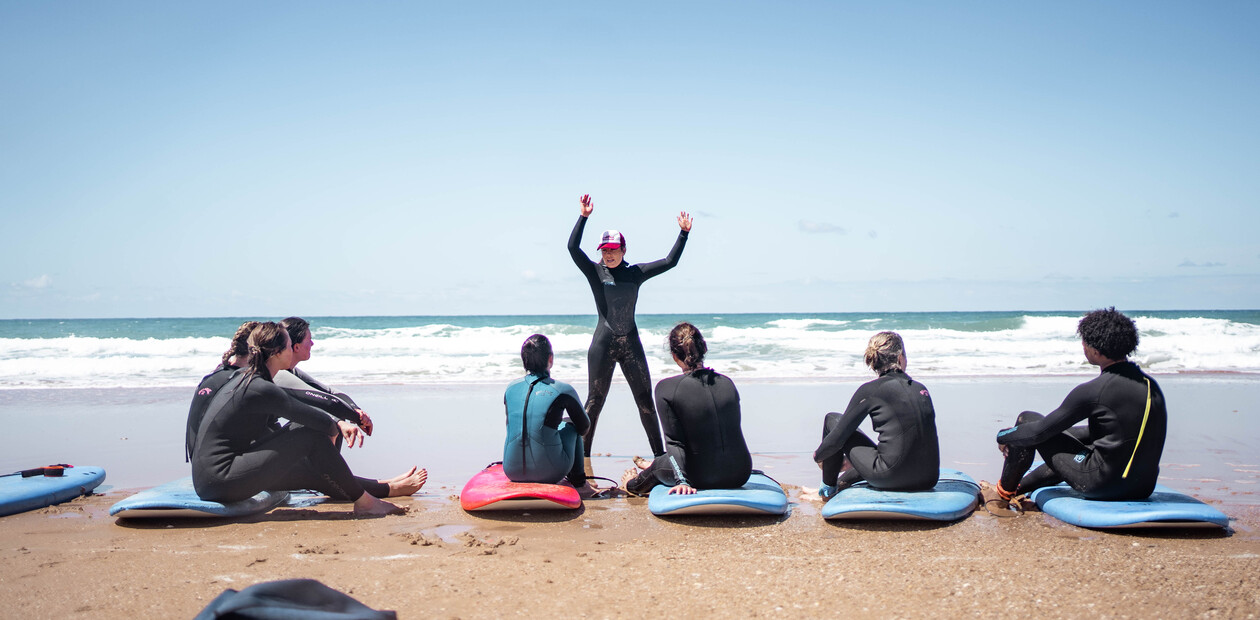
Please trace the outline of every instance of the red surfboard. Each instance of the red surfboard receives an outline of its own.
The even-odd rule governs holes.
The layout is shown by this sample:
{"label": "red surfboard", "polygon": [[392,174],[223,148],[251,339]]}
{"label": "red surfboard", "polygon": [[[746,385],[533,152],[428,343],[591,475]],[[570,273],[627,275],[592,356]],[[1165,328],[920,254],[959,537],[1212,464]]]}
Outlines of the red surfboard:
{"label": "red surfboard", "polygon": [[520,483],[509,480],[505,474],[501,463],[495,463],[473,476],[464,487],[460,495],[461,508],[468,511],[513,510],[577,509],[583,504],[578,491],[566,481],[558,484],[534,483]]}

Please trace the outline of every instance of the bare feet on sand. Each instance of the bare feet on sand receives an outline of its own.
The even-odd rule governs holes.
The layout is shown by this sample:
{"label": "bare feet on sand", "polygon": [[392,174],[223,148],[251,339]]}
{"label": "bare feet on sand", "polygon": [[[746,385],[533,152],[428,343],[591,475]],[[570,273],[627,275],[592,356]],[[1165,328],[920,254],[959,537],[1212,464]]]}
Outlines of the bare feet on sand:
{"label": "bare feet on sand", "polygon": [[635,466],[642,470],[646,470],[652,463],[652,461],[643,457],[635,455],[632,460]]}
{"label": "bare feet on sand", "polygon": [[391,503],[378,499],[365,492],[353,503],[353,510],[354,514],[364,516],[379,516],[403,514],[407,513],[406,509]]}
{"label": "bare feet on sand", "polygon": [[427,470],[418,468],[413,466],[409,471],[392,479],[380,481],[389,485],[389,493],[388,497],[394,497],[409,496],[419,491],[427,481]]}
{"label": "bare feet on sand", "polygon": [[637,478],[641,470],[636,467],[633,467],[626,470],[621,477],[620,488],[629,495],[634,496],[640,496],[640,495],[629,490],[627,485],[634,479]]}

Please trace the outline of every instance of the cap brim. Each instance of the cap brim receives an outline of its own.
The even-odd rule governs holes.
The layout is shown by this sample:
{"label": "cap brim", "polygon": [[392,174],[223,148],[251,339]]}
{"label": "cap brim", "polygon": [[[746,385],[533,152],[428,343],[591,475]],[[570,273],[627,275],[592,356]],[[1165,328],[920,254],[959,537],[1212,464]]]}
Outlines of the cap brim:
{"label": "cap brim", "polygon": [[597,248],[601,250],[608,249],[621,249],[623,245],[612,243],[608,243],[602,244]]}

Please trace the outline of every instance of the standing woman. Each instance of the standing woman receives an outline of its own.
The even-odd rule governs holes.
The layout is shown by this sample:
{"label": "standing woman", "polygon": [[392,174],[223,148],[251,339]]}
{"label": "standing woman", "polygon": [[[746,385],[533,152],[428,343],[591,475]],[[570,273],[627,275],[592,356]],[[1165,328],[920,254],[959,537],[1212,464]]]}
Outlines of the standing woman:
{"label": "standing woman", "polygon": [[[819,495],[825,499],[861,480],[866,480],[873,488],[895,491],[929,490],[936,485],[939,475],[939,451],[934,409],[928,390],[905,373],[907,362],[902,338],[896,332],[886,331],[874,335],[869,341],[864,357],[867,364],[880,377],[859,387],[844,413],[830,412],[825,417],[823,438],[813,457],[824,473]],[[873,430],[878,436],[878,446],[857,428],[866,417],[871,417]],[[841,472],[846,459],[852,467]]]}
{"label": "standing woman", "polygon": [[588,193],[580,198],[580,216],[567,243],[570,255],[590,285],[596,303],[598,321],[588,353],[588,370],[589,390],[585,408],[591,423],[583,441],[587,473],[591,474],[589,460],[598,418],[606,399],[615,365],[619,363],[635,401],[654,456],[659,458],[664,451],[652,397],[652,387],[647,361],[635,321],[635,310],[639,289],[643,282],[672,268],[677,265],[694,221],[688,213],[681,211],[677,219],[681,231],[667,257],[653,262],[631,265],[624,262],[626,247],[624,235],[614,229],[603,232],[599,248],[603,256],[600,262],[591,261],[579,247],[587,219],[593,211],[593,203]]}
{"label": "standing woman", "polygon": [[[399,507],[367,494],[329,438],[339,432],[350,442],[359,430],[346,422],[340,428],[326,412],[296,400],[272,382],[272,376],[292,366],[293,351],[286,330],[277,323],[267,322],[258,326],[249,337],[250,362],[215,394],[208,407],[192,452],[193,487],[202,499],[227,503],[247,499],[262,491],[314,489],[336,499],[354,502],[354,513],[378,515],[401,512]],[[271,424],[275,417],[283,417],[298,423],[300,427],[278,430]]]}
{"label": "standing woman", "polygon": [[669,494],[694,494],[696,490],[738,488],[747,483],[752,471],[751,457],[742,433],[739,394],[729,378],[703,365],[707,346],[701,333],[693,324],[682,322],[670,331],[668,342],[672,357],[683,373],[663,380],[656,385],[656,402],[666,442],[666,454],[658,457],[645,469],[631,468],[622,477],[622,487],[630,493],[643,495],[659,484],[670,486]]}

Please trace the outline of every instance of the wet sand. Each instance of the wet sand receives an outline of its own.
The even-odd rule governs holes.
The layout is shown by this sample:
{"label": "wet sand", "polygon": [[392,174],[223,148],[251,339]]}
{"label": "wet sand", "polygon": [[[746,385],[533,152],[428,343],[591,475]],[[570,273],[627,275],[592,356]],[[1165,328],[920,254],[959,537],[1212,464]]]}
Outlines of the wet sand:
{"label": "wet sand", "polygon": [[949,526],[908,523],[828,523],[819,518],[817,504],[795,503],[787,518],[661,519],[649,515],[642,499],[594,500],[578,511],[473,517],[445,494],[424,494],[400,501],[412,510],[406,515],[372,519],[347,518],[345,504],[276,510],[261,517],[229,522],[123,522],[107,517],[108,507],[122,495],[110,493],[0,520],[0,604],[9,618],[65,618],[192,617],[224,589],[284,578],[314,578],[377,609],[393,609],[405,618],[590,617],[832,617],[855,614],[865,617],[1010,617],[1254,617],[1260,613],[1260,510],[1253,506],[1223,506],[1233,519],[1231,531],[1103,533],[1064,525],[1038,512],[1001,520],[981,512]]}
{"label": "wet sand", "polygon": [[[278,579],[308,576],[377,608],[398,610],[401,615],[473,618],[547,614],[604,617],[659,615],[939,617],[1020,614],[1117,617],[1260,616],[1260,510],[1254,489],[1260,473],[1260,432],[1254,414],[1260,382],[1224,378],[1160,377],[1173,413],[1161,482],[1217,505],[1232,518],[1230,531],[1108,533],[1074,528],[1037,512],[1002,521],[981,512],[951,525],[824,522],[816,504],[800,501],[798,485],[815,486],[818,470],[808,461],[824,411],[842,408],[856,384],[740,383],[747,436],[758,466],[788,486],[794,505],[786,518],[657,519],[640,499],[593,500],[577,511],[475,517],[458,509],[457,489],[502,449],[501,386],[361,386],[348,390],[377,420],[378,435],[347,455],[357,474],[391,475],[414,463],[430,468],[431,481],[421,494],[398,502],[411,509],[406,515],[372,519],[350,518],[346,504],[282,509],[246,520],[133,523],[107,517],[109,506],[137,489],[187,475],[181,449],[188,390],[0,391],[0,423],[23,432],[11,438],[0,469],[61,461],[107,467],[109,477],[98,495],[0,520],[0,602],[7,617],[192,617],[223,590]],[[999,463],[991,436],[1013,414],[1024,408],[1049,411],[1080,378],[932,380],[945,465],[991,480]],[[595,447],[598,473],[612,478],[645,443],[624,385],[616,384]]]}

